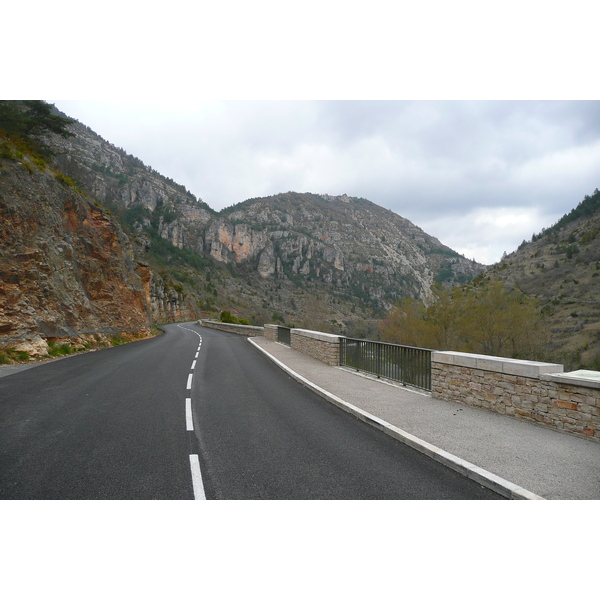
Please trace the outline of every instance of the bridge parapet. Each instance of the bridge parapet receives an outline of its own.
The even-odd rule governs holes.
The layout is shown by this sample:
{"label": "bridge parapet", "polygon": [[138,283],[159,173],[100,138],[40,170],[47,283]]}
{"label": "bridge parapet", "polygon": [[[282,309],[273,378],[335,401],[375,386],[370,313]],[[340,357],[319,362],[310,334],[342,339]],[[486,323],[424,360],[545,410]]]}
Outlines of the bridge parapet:
{"label": "bridge parapet", "polygon": [[452,352],[432,352],[432,397],[456,401],[469,405],[483,408],[585,437],[600,442],[600,373],[592,372],[563,373],[564,365]]}
{"label": "bridge parapet", "polygon": [[264,329],[263,336],[268,339],[276,342],[278,339],[278,326],[274,324],[265,324]]}
{"label": "bridge parapet", "polygon": [[211,328],[238,334],[250,337],[263,336],[263,327],[237,324],[225,323],[219,321],[207,320],[198,321],[198,324]]}
{"label": "bridge parapet", "polygon": [[290,347],[314,358],[333,366],[339,366],[340,362],[340,336],[338,335],[296,328],[290,330]]}

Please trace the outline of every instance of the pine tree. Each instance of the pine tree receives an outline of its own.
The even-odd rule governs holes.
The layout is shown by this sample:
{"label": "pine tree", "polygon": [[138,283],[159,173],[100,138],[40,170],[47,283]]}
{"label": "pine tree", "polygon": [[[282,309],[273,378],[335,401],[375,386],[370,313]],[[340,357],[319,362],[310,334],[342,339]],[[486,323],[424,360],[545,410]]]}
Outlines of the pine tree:
{"label": "pine tree", "polygon": [[67,128],[75,120],[53,113],[54,106],[43,101],[37,100],[9,101],[0,101],[0,130],[10,136],[22,138],[31,141],[34,137],[39,144],[40,138],[48,134],[55,134],[65,137],[75,136]]}

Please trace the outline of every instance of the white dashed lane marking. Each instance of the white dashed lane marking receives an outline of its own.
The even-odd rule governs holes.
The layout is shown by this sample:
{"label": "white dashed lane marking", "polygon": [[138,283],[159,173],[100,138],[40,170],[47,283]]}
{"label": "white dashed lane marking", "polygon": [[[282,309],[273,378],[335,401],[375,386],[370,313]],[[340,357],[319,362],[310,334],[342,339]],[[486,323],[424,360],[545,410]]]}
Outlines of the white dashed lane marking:
{"label": "white dashed lane marking", "polygon": [[[198,454],[190,454],[189,456],[194,496],[195,500],[206,500]],[[186,397],[185,402],[186,431],[194,431],[193,419],[191,401],[191,397]],[[202,343],[202,338],[199,333],[191,329],[177,325],[182,329],[195,333],[199,338],[199,345],[190,369],[192,372],[195,368]],[[192,390],[193,372],[188,375],[186,390]]]}
{"label": "white dashed lane marking", "polygon": [[195,500],[206,500],[202,477],[200,467],[198,454],[191,454],[190,457],[190,465],[192,476],[192,480]]}
{"label": "white dashed lane marking", "polygon": [[187,431],[192,431],[194,430],[192,413],[191,406],[191,398],[186,398],[186,427]]}

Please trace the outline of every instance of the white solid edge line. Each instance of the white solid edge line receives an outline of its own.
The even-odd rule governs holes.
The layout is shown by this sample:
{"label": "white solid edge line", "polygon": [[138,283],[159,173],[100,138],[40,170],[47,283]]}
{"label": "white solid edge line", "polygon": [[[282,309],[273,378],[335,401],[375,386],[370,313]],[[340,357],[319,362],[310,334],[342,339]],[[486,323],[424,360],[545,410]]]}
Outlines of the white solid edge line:
{"label": "white solid edge line", "polygon": [[193,431],[194,427],[193,426],[193,420],[191,406],[191,398],[186,398],[186,427],[187,431]]}
{"label": "white solid edge line", "polygon": [[205,492],[204,490],[201,472],[200,468],[199,459],[197,454],[191,454],[190,457],[190,466],[191,470],[192,480],[194,495],[194,500],[206,500]]}
{"label": "white solid edge line", "polygon": [[429,456],[439,462],[491,489],[510,499],[545,500],[544,498],[469,462],[464,460],[420,439],[365,411],[350,404],[311,382],[288,367],[251,339],[247,338],[250,343],[262,352],[291,376],[341,408],[398,440]]}
{"label": "white solid edge line", "polygon": [[188,377],[187,386],[186,390],[187,389],[191,389],[192,384],[193,374],[190,373]]}

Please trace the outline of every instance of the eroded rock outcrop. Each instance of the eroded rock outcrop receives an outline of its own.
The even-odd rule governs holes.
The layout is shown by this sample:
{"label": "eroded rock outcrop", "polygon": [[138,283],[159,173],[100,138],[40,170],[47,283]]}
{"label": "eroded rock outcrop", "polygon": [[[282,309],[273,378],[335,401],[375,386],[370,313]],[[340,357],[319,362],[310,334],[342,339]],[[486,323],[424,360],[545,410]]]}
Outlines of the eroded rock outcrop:
{"label": "eroded rock outcrop", "polygon": [[268,238],[265,231],[257,230],[246,224],[236,224],[224,219],[215,219],[209,225],[204,234],[204,247],[206,252],[216,260],[220,262],[241,262],[257,255],[267,246]]}
{"label": "eroded rock outcrop", "polygon": [[27,344],[39,354],[44,350],[43,340],[88,335],[147,331],[151,326],[151,310],[148,291],[142,281],[148,278],[147,267],[136,262],[128,239],[107,211],[74,189],[68,181],[57,179],[55,172],[47,168],[42,170],[29,164],[25,166],[17,161],[0,159],[0,345],[11,346]]}

